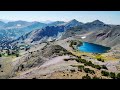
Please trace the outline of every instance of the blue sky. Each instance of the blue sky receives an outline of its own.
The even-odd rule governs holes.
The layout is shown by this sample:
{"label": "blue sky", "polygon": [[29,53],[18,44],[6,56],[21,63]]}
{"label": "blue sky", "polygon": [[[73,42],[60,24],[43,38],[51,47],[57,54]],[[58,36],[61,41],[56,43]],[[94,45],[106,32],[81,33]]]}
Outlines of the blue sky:
{"label": "blue sky", "polygon": [[120,11],[0,11],[0,19],[15,20],[19,20],[34,21],[44,21],[48,20],[55,21],[59,20],[60,21],[69,21],[73,19],[77,19],[79,21],[84,23],[93,21],[97,19],[98,19],[104,22],[104,23],[111,24],[119,24],[120,26]]}

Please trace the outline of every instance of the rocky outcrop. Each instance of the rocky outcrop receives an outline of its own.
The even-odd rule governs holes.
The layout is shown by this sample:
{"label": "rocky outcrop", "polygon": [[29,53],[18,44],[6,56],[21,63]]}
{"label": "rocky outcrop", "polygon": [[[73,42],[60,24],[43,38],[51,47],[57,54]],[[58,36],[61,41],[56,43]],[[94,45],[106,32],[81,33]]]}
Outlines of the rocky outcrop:
{"label": "rocky outcrop", "polygon": [[107,46],[112,47],[117,45],[120,44],[120,26],[113,26],[113,27],[105,29],[106,30],[102,30],[96,31],[91,34],[84,39],[84,40],[89,42],[96,43]]}

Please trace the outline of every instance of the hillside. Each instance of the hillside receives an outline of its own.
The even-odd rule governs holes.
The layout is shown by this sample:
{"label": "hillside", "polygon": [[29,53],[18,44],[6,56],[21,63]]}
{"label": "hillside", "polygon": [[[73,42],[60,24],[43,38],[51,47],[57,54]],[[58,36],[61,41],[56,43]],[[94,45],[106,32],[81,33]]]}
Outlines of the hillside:
{"label": "hillside", "polygon": [[[42,44],[35,45],[36,49],[32,49],[30,50],[29,55],[28,54],[29,58],[27,59],[22,59],[20,60],[25,60],[18,66],[18,70],[16,67],[15,75],[12,77],[10,78],[15,79],[34,79],[32,78],[39,79],[81,79],[88,74],[91,78],[96,78],[94,77],[101,79],[99,78],[106,79],[111,79],[111,77],[102,75],[101,73],[102,71],[111,72],[115,72],[116,74],[120,71],[117,68],[118,65],[119,67],[119,63],[118,61],[114,62],[110,61],[104,61],[106,62],[99,61],[96,59],[94,54],[90,54],[86,53],[78,52],[74,50],[70,47],[69,46],[70,42],[72,38],[68,38],[68,39],[56,41],[57,42],[49,42],[49,43],[44,45],[43,48],[39,48]],[[104,66],[102,69],[102,65],[104,65],[108,68],[106,70]],[[89,70],[91,70],[91,72],[86,71],[86,69]],[[94,64],[87,64],[87,62],[92,63]],[[91,65],[95,65],[95,67],[93,66]],[[81,57],[81,59],[80,58],[79,58],[77,57]],[[31,51],[32,50],[34,50],[35,51]],[[80,61],[78,61],[79,59],[80,59]],[[82,62],[83,61],[85,62]]]}
{"label": "hillside", "polygon": [[107,46],[112,47],[116,45],[120,44],[120,26],[113,26],[113,27],[105,29],[106,30],[102,30],[96,31],[91,34],[84,39],[84,40],[89,42],[96,43]]}

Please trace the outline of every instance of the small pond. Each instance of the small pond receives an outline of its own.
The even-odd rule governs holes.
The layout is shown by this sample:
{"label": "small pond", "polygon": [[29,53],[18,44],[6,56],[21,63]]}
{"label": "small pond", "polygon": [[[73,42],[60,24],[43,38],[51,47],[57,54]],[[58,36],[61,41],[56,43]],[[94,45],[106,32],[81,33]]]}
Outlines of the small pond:
{"label": "small pond", "polygon": [[110,51],[110,47],[106,47],[101,45],[91,43],[85,42],[84,41],[82,45],[77,47],[78,49],[79,50],[84,52],[95,53],[104,53],[108,51],[109,49]]}

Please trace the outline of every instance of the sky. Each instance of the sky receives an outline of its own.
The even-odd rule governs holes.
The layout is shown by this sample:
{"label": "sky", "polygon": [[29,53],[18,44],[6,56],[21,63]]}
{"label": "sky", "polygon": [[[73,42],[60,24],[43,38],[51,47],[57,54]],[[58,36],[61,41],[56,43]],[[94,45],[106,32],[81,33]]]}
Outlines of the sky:
{"label": "sky", "polygon": [[79,21],[84,23],[93,21],[97,19],[103,21],[104,23],[111,24],[116,24],[120,25],[120,11],[0,11],[0,19],[11,20],[17,20],[32,21],[44,21],[48,20],[53,21],[66,21],[66,22],[71,20],[74,19],[78,20]]}

